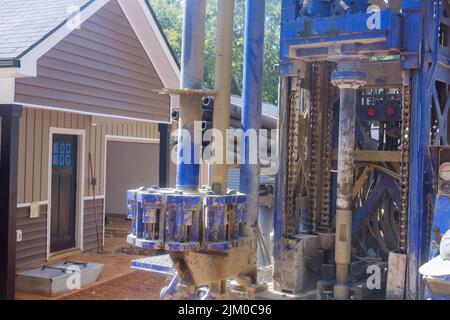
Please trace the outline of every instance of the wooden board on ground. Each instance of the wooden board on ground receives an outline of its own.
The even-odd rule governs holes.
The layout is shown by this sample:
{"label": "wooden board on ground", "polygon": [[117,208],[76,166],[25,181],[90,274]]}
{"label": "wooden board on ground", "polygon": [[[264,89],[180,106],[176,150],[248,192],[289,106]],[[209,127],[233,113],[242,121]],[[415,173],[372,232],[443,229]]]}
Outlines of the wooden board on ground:
{"label": "wooden board on ground", "polygon": [[406,268],[406,255],[398,253],[390,252],[389,257],[389,261],[387,281],[386,292],[386,300],[402,300],[404,295],[405,284]]}

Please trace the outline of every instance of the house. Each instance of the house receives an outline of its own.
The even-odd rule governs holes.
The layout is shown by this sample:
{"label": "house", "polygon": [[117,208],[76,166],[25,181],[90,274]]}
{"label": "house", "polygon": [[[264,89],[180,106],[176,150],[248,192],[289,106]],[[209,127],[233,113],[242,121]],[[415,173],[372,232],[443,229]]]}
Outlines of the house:
{"label": "house", "polygon": [[[179,68],[148,2],[144,0],[0,0],[0,104],[6,105],[17,104],[23,107],[19,125],[16,227],[17,231],[16,262],[18,267],[44,262],[54,255],[75,250],[85,251],[97,247],[97,235],[104,240],[104,218],[107,211],[122,211],[126,202],[126,188],[159,183],[159,124],[170,124],[170,109],[177,106],[177,99],[154,92],[164,87],[179,88]],[[94,177],[95,191],[91,183]]]}

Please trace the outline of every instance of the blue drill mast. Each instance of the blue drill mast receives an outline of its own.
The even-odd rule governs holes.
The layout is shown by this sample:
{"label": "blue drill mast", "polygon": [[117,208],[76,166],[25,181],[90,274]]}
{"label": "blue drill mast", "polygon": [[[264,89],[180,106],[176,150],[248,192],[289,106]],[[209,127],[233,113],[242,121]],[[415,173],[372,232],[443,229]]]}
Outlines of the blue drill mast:
{"label": "blue drill mast", "polygon": [[[450,160],[448,133],[450,68],[450,2],[429,0],[378,1],[354,0],[282,0],[279,76],[278,169],[275,188],[273,231],[273,290],[296,295],[314,291],[320,299],[363,299],[367,298],[412,299],[450,295],[449,284],[441,279],[423,278],[419,271],[420,266],[437,254],[436,248],[441,236],[450,226],[450,177],[447,173]],[[205,189],[199,188],[199,166],[195,161],[204,146],[197,141],[184,138],[186,133],[195,137],[195,122],[202,121],[202,97],[219,98],[224,92],[222,88],[202,89],[203,71],[205,0],[185,0],[181,89],[167,92],[180,95],[177,189],[150,188],[129,191],[129,215],[133,222],[133,231],[128,241],[145,249],[167,249],[178,273],[162,295],[196,298],[200,289],[215,298],[221,298],[240,288],[249,296],[257,289],[256,258],[258,225],[259,165],[242,163],[240,191],[225,190],[218,182]],[[242,126],[244,130],[261,128],[261,104],[265,1],[246,0],[246,10]],[[374,289],[367,279],[367,270],[378,270],[381,284]],[[244,160],[249,158],[249,142],[243,138]],[[212,112],[222,112],[222,106],[214,106]],[[219,168],[210,174],[220,177]],[[227,34],[218,32],[218,41]],[[212,122],[212,128],[221,126]]]}

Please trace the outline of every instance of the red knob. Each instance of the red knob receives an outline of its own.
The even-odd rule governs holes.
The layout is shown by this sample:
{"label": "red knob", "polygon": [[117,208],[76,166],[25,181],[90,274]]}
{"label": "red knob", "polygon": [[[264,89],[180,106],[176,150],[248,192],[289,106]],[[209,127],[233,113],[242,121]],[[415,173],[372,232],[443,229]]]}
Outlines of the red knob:
{"label": "red knob", "polygon": [[394,116],[396,113],[396,111],[394,107],[391,106],[386,109],[386,114],[390,117]]}
{"label": "red knob", "polygon": [[375,117],[376,113],[376,109],[372,107],[369,107],[367,110],[367,115],[372,118],[373,117]]}

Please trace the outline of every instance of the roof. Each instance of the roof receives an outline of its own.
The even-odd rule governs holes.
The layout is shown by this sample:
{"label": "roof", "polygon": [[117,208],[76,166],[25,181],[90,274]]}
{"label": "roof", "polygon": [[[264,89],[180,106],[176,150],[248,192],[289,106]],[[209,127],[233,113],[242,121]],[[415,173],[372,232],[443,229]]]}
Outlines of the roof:
{"label": "roof", "polygon": [[[130,23],[152,62],[165,87],[178,87],[180,74],[178,62],[152,9],[148,0],[26,0],[21,1],[15,0],[0,0],[0,75],[4,77],[37,77],[37,62],[42,56],[74,30],[77,25],[81,25],[105,5],[111,1],[117,1],[120,5]],[[173,103],[177,106],[177,99],[173,98]]]}
{"label": "roof", "polygon": [[31,47],[43,39],[55,29],[59,28],[66,20],[72,16],[77,7],[82,10],[94,0],[28,0],[24,1],[10,0],[0,0],[0,59],[5,60],[10,60],[17,59],[24,55]]}
{"label": "roof", "polygon": [[[274,118],[278,118],[278,107],[274,105],[267,102],[263,102],[262,107],[262,114],[269,117]],[[243,103],[242,101],[242,97],[234,95],[232,95],[231,100],[232,105],[242,108]]]}

